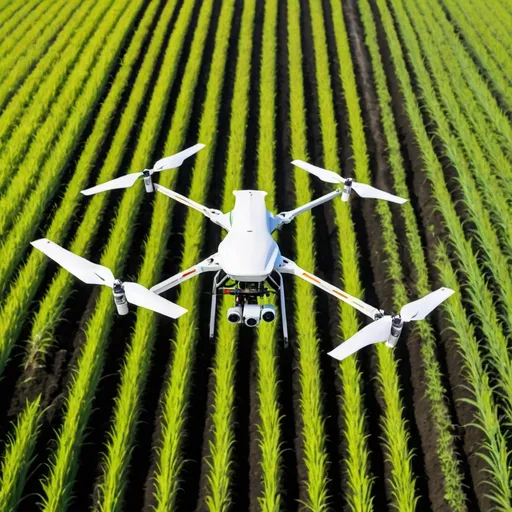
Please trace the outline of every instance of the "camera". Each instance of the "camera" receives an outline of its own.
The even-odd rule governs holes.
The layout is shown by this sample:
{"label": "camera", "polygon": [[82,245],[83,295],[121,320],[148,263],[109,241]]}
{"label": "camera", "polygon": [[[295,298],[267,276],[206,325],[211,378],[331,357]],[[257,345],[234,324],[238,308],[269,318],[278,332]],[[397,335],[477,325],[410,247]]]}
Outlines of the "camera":
{"label": "camera", "polygon": [[256,304],[245,304],[243,311],[243,316],[245,325],[249,327],[255,327],[259,324],[260,320],[261,309],[260,305]]}
{"label": "camera", "polygon": [[261,317],[264,321],[268,322],[272,322],[275,319],[276,315],[275,307],[273,305],[269,304],[264,304],[261,308]]}
{"label": "camera", "polygon": [[229,308],[227,314],[227,318],[229,322],[234,323],[240,323],[242,319],[242,307],[240,306],[234,306],[236,307]]}

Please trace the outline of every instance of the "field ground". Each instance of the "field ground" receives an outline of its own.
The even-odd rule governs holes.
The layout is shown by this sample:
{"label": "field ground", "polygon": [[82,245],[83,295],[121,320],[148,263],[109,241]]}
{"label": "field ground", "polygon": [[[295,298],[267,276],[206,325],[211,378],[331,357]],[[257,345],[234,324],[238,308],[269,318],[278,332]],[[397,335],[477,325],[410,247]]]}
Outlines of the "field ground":
{"label": "field ground", "polygon": [[[60,511],[182,510],[443,511],[512,511],[512,342],[512,2],[508,0],[285,0],[133,0],[103,1],[0,0],[0,365],[2,388],[0,395],[0,510]],[[330,189],[289,162],[299,158],[411,199],[404,206],[355,198],[348,204],[336,200],[300,217],[277,234],[281,252],[307,270],[390,312],[444,284],[457,292],[426,321],[407,327],[393,352],[380,343],[339,364],[325,354],[364,325],[363,316],[303,283],[286,278],[290,347],[283,349],[279,321],[254,330],[234,327],[225,320],[229,300],[221,302],[215,343],[208,342],[211,279],[207,274],[165,294],[190,311],[176,322],[135,307],[127,317],[117,317],[110,291],[82,284],[30,247],[30,241],[43,236],[113,270],[117,276],[152,285],[214,253],[222,236],[220,228],[162,195],[146,195],[140,182],[128,190],[83,197],[79,190],[146,166],[199,141],[207,147],[177,170],[160,173],[158,182],[207,205],[227,212],[233,205],[232,190],[254,188],[268,191],[267,206],[274,212],[289,210]]]}

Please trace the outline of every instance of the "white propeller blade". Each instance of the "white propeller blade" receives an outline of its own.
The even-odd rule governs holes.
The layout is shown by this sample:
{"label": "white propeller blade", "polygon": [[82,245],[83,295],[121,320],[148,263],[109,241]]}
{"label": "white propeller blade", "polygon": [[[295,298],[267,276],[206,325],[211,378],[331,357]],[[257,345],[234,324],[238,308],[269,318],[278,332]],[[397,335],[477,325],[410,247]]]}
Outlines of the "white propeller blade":
{"label": "white propeller blade", "polygon": [[381,342],[387,341],[391,331],[392,317],[387,315],[371,323],[359,331],[350,338],[327,354],[340,361],[353,354],[359,350],[369,345]]}
{"label": "white propeller blade", "polygon": [[123,285],[125,292],[127,301],[132,304],[154,311],[170,318],[176,319],[186,313],[187,309],[175,304],[152,292],[140,284],[131,282],[125,282]]}
{"label": "white propeller blade", "polygon": [[176,168],[182,165],[185,159],[193,155],[205,147],[205,144],[199,143],[195,145],[182,151],[181,152],[171,156],[162,158],[155,163],[153,167],[153,170],[158,172],[163,170]]}
{"label": "white propeller blade", "polygon": [[421,298],[402,307],[400,314],[401,318],[406,322],[414,320],[422,320],[432,311],[455,292],[448,288],[443,287]]}
{"label": "white propeller blade", "polygon": [[378,189],[374,187],[369,185],[356,182],[352,182],[352,188],[360,197],[367,198],[381,199],[400,204],[404,204],[407,200],[398,196],[394,195]]}
{"label": "white propeller blade", "polygon": [[[176,168],[183,164],[185,159],[193,155],[205,147],[204,144],[199,143],[178,153],[161,159],[156,162],[152,169],[147,169],[150,175],[155,172],[159,172],[163,170]],[[126,188],[132,187],[138,179],[144,175],[143,171],[129,174],[81,191],[81,193],[87,196],[110,190]]]}
{"label": "white propeller blade", "polygon": [[299,160],[295,160],[290,163],[316,176],[325,182],[338,184],[339,183],[344,183],[345,179],[340,176],[336,173],[313,165],[309,163]]}
{"label": "white propeller blade", "polygon": [[[106,267],[91,262],[61,247],[48,239],[44,238],[31,242],[34,247],[41,251],[73,275],[87,284],[96,284],[103,285],[113,288],[115,279],[110,269]],[[184,308],[167,300],[152,292],[140,284],[131,282],[122,283],[127,302],[151,310],[171,318],[177,318],[188,312]]]}
{"label": "white propeller blade", "polygon": [[[378,189],[372,186],[352,181],[351,187],[360,197],[367,198],[382,199],[401,204],[407,201],[407,200],[397,196]],[[291,163],[297,166],[316,176],[325,182],[338,184],[339,183],[345,184],[346,179],[340,176],[336,173],[313,165],[300,160],[295,160]]]}
{"label": "white propeller blade", "polygon": [[111,190],[117,189],[128,188],[132,186],[143,174],[141,171],[136,173],[132,173],[109,181],[87,189],[81,191],[82,194],[87,196],[106,191]]}
{"label": "white propeller blade", "polygon": [[98,284],[112,287],[115,279],[111,271],[106,267],[91,262],[61,247],[48,239],[44,238],[32,242],[30,244],[42,252],[76,277],[87,284]]}

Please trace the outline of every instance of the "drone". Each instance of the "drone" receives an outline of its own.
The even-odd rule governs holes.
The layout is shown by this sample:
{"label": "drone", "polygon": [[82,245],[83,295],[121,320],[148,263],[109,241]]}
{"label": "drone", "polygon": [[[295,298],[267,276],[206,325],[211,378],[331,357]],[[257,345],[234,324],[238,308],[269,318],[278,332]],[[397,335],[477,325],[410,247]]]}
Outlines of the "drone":
{"label": "drone", "polygon": [[417,300],[402,307],[399,314],[389,314],[368,304],[301,268],[281,253],[272,233],[301,214],[338,197],[346,203],[353,191],[362,198],[378,199],[403,204],[405,199],[300,160],[295,160],[291,163],[327,183],[338,185],[335,190],[292,210],[274,214],[266,209],[265,202],[266,191],[256,190],[236,190],[234,209],[226,213],[202,205],[153,181],[153,174],[180,167],[185,160],[206,146],[197,144],[181,152],[157,161],[151,169],[128,174],[82,191],[87,196],[110,190],[129,188],[142,178],[147,193],[157,191],[199,212],[228,233],[218,245],[218,251],[192,267],[170,277],[148,289],[139,284],[116,279],[109,268],[91,262],[44,238],[30,243],[84,283],[104,285],[111,288],[118,313],[125,316],[129,311],[128,303],[145,308],[174,319],[186,314],[187,310],[161,296],[165,292],[196,276],[208,272],[214,273],[211,298],[209,337],[214,340],[218,295],[231,296],[234,302],[227,312],[227,321],[255,328],[262,322],[273,322],[277,315],[275,305],[265,299],[273,294],[279,298],[284,346],[288,347],[288,333],[283,274],[291,274],[304,280],[353,307],[373,321],[327,354],[338,360],[342,360],[368,345],[383,342],[391,349],[396,346],[405,323],[423,319],[454,292],[450,289],[442,287]]}

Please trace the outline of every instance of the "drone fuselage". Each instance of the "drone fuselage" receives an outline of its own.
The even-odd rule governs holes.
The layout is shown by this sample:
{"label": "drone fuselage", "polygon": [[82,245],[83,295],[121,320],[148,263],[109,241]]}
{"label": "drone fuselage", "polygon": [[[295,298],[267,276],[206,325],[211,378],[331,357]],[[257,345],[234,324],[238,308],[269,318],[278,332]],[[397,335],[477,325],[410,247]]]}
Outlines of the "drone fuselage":
{"label": "drone fuselage", "polygon": [[266,192],[253,190],[234,191],[235,199],[235,205],[230,215],[230,230],[220,244],[218,249],[219,261],[221,268],[233,281],[258,283],[265,281],[274,269],[276,261],[280,255],[279,247],[271,234],[277,224],[273,215],[266,209],[265,200]]}

